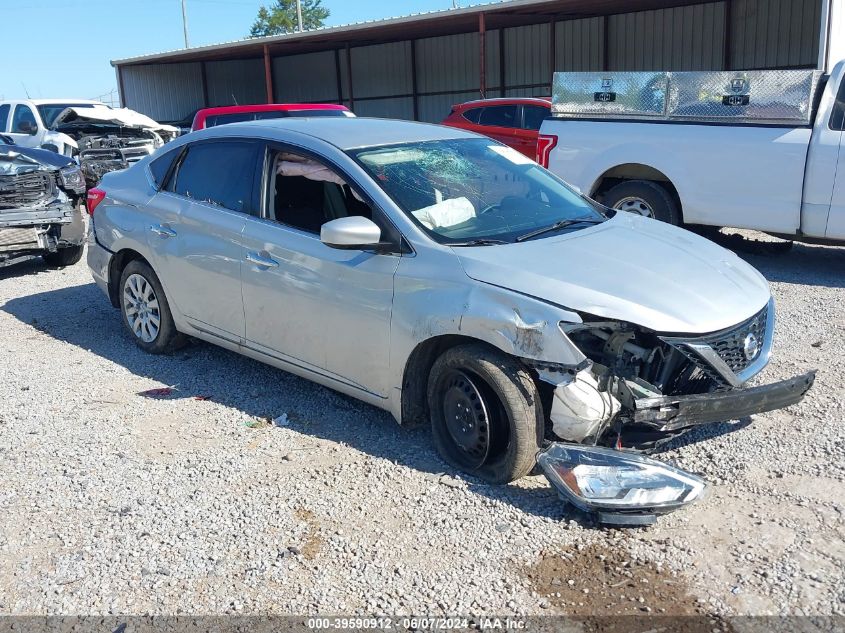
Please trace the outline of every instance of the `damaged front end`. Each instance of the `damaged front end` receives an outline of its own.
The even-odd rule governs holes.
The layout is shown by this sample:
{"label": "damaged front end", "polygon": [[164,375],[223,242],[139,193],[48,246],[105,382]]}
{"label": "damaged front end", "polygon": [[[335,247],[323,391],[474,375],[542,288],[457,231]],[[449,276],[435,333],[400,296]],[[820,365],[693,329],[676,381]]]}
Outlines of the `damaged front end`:
{"label": "damaged front end", "polygon": [[[815,371],[778,382],[746,389],[742,386],[768,364],[774,328],[774,308],[772,300],[763,309],[739,325],[702,336],[666,336],[625,322],[585,318],[583,323],[561,323],[561,330],[588,359],[576,367],[529,361],[541,382],[552,388],[548,414],[555,437],[574,444],[553,444],[537,457],[542,470],[561,495],[582,509],[598,511],[600,520],[613,523],[650,523],[656,513],[673,510],[701,496],[696,477],[634,453],[652,451],[667,441],[701,425],[738,419],[798,403],[814,383]],[[659,475],[661,494],[656,496],[643,490],[654,490],[654,473]],[[604,491],[595,498],[582,492],[597,487]],[[626,478],[641,487],[623,485]]]}
{"label": "damaged front end", "polygon": [[24,256],[55,252],[60,248],[80,246],[84,240],[84,224],[79,203],[85,191],[84,179],[80,170],[70,159],[46,150],[23,148],[3,143],[0,147],[0,266],[8,264]]}
{"label": "damaged front end", "polygon": [[178,130],[172,126],[161,125],[141,114],[127,109],[97,108],[78,108],[70,107],[59,114],[52,129],[73,138],[78,147],[78,160],[89,189],[97,185],[104,174],[126,168],[150,154],[165,143],[178,135]]}

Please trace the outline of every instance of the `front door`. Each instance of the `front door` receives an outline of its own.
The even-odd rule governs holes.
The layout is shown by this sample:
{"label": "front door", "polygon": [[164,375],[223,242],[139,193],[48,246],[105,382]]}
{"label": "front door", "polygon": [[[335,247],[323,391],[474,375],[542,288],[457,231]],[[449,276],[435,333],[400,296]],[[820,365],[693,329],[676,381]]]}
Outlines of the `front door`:
{"label": "front door", "polygon": [[191,144],[181,158],[164,189],[157,194],[150,206],[156,210],[157,215],[148,228],[148,240],[156,268],[168,294],[168,298],[195,328],[237,343],[243,339],[245,328],[241,290],[241,269],[243,256],[242,235],[249,214],[255,209],[254,184],[259,143],[247,140],[215,140]]}
{"label": "front door", "polygon": [[319,228],[324,222],[349,215],[372,215],[373,211],[352,190],[339,175],[307,157],[274,149],[267,162],[267,218],[249,218],[243,235],[244,259],[242,269],[244,310],[246,321],[246,345],[265,353],[384,397],[389,389],[389,348],[394,274],[399,260],[398,255],[333,249],[319,240]]}
{"label": "front door", "polygon": [[38,120],[35,112],[29,105],[20,103],[13,106],[8,134],[18,146],[35,148],[40,146],[43,135],[43,130],[39,130]]}

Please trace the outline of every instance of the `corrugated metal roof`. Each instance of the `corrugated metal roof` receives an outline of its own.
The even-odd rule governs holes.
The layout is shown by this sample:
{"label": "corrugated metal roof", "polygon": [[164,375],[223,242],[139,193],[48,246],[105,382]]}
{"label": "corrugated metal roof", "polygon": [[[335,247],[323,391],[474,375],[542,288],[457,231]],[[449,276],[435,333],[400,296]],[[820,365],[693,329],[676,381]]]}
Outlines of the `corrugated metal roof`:
{"label": "corrugated metal roof", "polygon": [[301,33],[297,32],[271,36],[250,38],[228,41],[195,47],[169,50],[145,55],[114,60],[110,61],[112,66],[148,61],[152,61],[160,57],[191,52],[201,52],[247,45],[260,45],[283,42],[291,42],[304,40],[327,33],[338,33],[347,32],[379,26],[442,16],[446,14],[462,14],[473,13],[492,8],[491,5],[536,4],[548,4],[548,0],[493,0],[488,2],[471,5],[465,7],[444,9],[370,20],[309,30]]}
{"label": "corrugated metal roof", "polygon": [[[421,31],[413,37],[424,37],[470,31],[476,23],[477,15],[483,13],[491,20],[501,17],[529,23],[538,23],[537,15],[546,12],[567,17],[583,17],[621,11],[636,11],[672,5],[698,4],[704,0],[495,0],[459,8],[452,8],[315,29],[303,32],[238,40],[184,49],[179,49],[115,60],[110,63],[115,66],[153,62],[174,62],[256,56],[260,56],[264,45],[287,49],[291,52],[306,52],[309,44],[313,50],[342,47],[344,41],[354,40],[356,46],[360,36],[381,37],[383,42],[392,39],[408,39],[406,29],[417,26]],[[442,32],[424,29],[438,23]],[[491,21],[487,27],[492,29],[498,26]]]}

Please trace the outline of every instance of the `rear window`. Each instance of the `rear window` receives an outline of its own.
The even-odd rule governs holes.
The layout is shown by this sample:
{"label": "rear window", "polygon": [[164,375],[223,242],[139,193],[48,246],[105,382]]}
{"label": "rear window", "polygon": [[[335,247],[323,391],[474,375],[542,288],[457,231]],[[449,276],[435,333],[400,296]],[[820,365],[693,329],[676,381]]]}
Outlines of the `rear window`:
{"label": "rear window", "polygon": [[474,108],[468,110],[463,113],[463,117],[473,123],[478,124],[480,115],[483,108]]}
{"label": "rear window", "polygon": [[267,120],[291,117],[323,117],[328,116],[333,117],[346,116],[347,112],[340,110],[335,110],[303,109],[305,110],[281,111],[262,111],[212,115],[206,118],[205,127],[213,127],[219,125],[226,124],[259,120]]}
{"label": "rear window", "polygon": [[174,160],[181,152],[183,148],[179,147],[166,152],[161,156],[151,161],[149,169],[156,187],[160,188],[165,184],[165,180],[172,164]]}
{"label": "rear window", "polygon": [[523,128],[530,130],[539,130],[544,119],[550,115],[550,108],[536,105],[525,105],[523,108]]}
{"label": "rear window", "polygon": [[500,106],[489,106],[484,108],[479,118],[479,124],[487,126],[510,127],[516,127],[516,105],[502,105]]}
{"label": "rear window", "polygon": [[217,141],[190,145],[167,189],[177,194],[196,200],[220,206],[238,212],[250,213],[257,152],[257,144],[244,141]]}

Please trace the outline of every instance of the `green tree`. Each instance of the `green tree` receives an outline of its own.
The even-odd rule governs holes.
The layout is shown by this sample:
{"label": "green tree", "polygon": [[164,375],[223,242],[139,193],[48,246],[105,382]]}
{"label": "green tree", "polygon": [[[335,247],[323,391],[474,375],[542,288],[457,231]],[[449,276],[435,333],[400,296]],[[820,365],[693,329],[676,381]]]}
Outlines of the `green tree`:
{"label": "green tree", "polygon": [[[295,32],[297,28],[296,0],[276,0],[269,7],[263,6],[259,9],[256,19],[250,31],[250,37],[260,37]],[[304,31],[322,27],[330,14],[329,10],[322,6],[322,0],[300,0],[303,26]]]}

